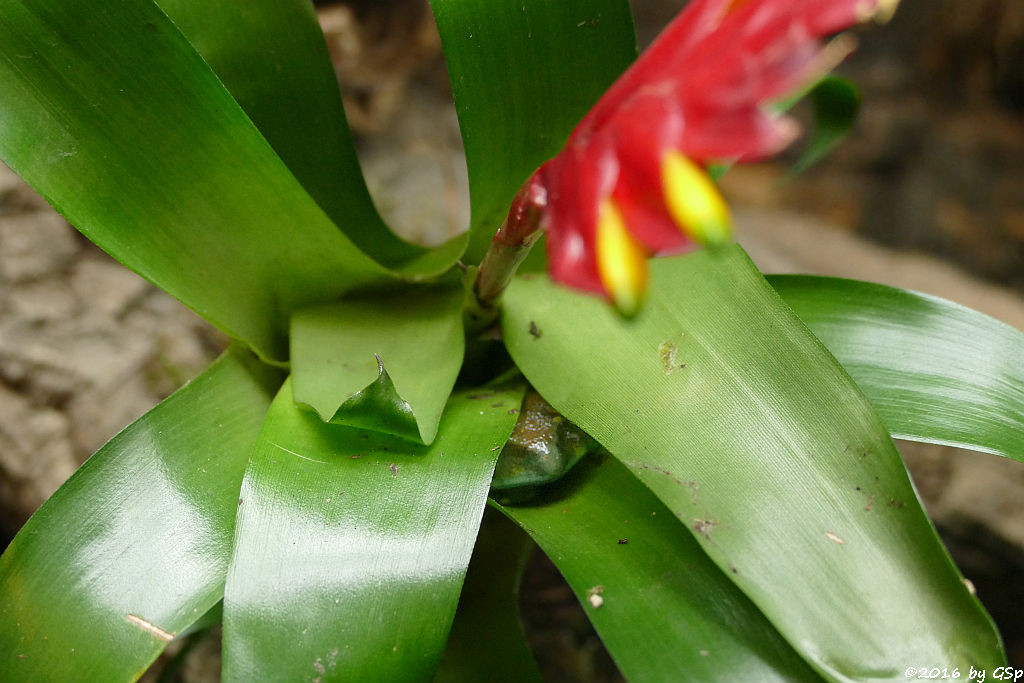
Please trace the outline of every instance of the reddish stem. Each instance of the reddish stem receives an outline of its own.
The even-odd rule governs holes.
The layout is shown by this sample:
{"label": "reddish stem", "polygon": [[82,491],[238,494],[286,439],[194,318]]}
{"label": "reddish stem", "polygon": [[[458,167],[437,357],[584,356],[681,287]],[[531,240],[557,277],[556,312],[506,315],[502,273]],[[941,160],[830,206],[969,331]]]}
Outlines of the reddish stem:
{"label": "reddish stem", "polygon": [[496,303],[518,268],[540,236],[541,220],[547,205],[547,191],[538,171],[530,177],[517,194],[504,221],[492,240],[492,244],[482,260],[474,285],[474,293],[484,318],[489,318],[492,322],[496,314]]}

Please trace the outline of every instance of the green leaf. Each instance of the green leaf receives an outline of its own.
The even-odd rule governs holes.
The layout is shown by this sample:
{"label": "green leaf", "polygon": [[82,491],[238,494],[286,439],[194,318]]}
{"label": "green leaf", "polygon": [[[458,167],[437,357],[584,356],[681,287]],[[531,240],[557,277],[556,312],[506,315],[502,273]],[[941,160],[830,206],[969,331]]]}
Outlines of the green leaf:
{"label": "green leaf", "polygon": [[518,590],[522,573],[530,553],[536,546],[527,535],[495,510],[487,509],[484,515],[442,661],[434,679],[435,683],[462,683],[487,680],[491,683],[539,683],[542,679],[527,643],[519,618]]}
{"label": "green leaf", "polygon": [[291,312],[301,307],[332,301],[354,288],[391,280],[395,276],[363,254],[336,227],[298,183],[196,51],[157,6],[148,0],[128,0],[112,5],[104,0],[0,0],[0,156],[87,236],[116,258],[164,289],[233,336],[247,342],[264,357],[282,362],[287,356],[286,333]]}
{"label": "green leaf", "polygon": [[159,5],[203,57],[277,153],[315,201],[360,249],[389,266],[397,266],[423,254],[425,250],[400,240],[381,220],[368,193],[348,128],[336,76],[319,23],[310,0],[156,0]]}
{"label": "green leaf", "polygon": [[352,298],[336,304],[301,311],[292,318],[291,351],[295,400],[313,407],[325,421],[388,432],[425,443],[433,441],[446,402],[459,372],[464,352],[462,309],[464,294],[460,287],[406,290],[372,297]]}
{"label": "green leaf", "polygon": [[435,443],[428,448],[386,435],[328,424],[293,402],[289,381],[273,403],[243,481],[234,551],[224,599],[224,680],[413,680],[429,678],[440,660],[480,521],[498,448],[511,431],[522,388],[490,389],[486,397],[461,391],[451,396]]}
{"label": "green leaf", "polygon": [[506,294],[503,330],[511,354],[528,379],[547,400],[611,451],[686,524],[709,556],[743,590],[802,657],[823,675],[844,680],[867,678],[902,681],[908,662],[942,662],[942,666],[994,667],[1005,661],[996,631],[976,600],[969,594],[919,504],[901,460],[880,420],[845,372],[779,298],[738,247],[652,261],[649,303],[636,319],[624,322],[605,302],[557,287],[542,278],[518,279]]}
{"label": "green leaf", "polygon": [[57,681],[128,681],[139,677],[173,637],[191,625],[221,600],[230,552],[239,490],[249,453],[280,377],[243,351],[231,349],[208,370],[120,433],[87,461],[31,518],[0,559],[0,668],[10,680]]}
{"label": "green leaf", "polygon": [[722,681],[819,680],[745,595],[719,570],[675,516],[621,464],[612,459],[589,458],[549,491],[545,502],[528,506],[503,505],[498,507],[532,536],[565,576],[622,673],[631,681]]}
{"label": "green leaf", "polygon": [[853,127],[859,113],[861,101],[859,90],[855,84],[848,80],[834,75],[830,75],[823,78],[810,90],[809,95],[814,113],[814,125],[811,135],[798,159],[789,170],[787,177],[792,177],[802,173],[821,160],[839,144]]}
{"label": "green leaf", "polygon": [[514,195],[528,176],[562,147],[574,126],[636,56],[636,41],[627,0],[431,0],[439,29],[465,146],[472,204],[471,239],[465,261],[478,263],[507,212]]}
{"label": "green leaf", "polygon": [[811,276],[770,276],[770,283],[839,361],[865,393],[894,437],[961,447],[992,453],[1024,462],[1024,333],[981,313],[939,298],[866,282]]}

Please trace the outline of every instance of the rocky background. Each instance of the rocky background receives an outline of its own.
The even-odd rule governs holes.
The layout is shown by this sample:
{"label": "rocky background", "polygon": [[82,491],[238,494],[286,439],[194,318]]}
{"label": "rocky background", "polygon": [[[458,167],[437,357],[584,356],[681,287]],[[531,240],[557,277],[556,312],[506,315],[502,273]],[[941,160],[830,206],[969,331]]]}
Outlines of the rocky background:
{"label": "rocky background", "polygon": [[[766,272],[812,272],[874,280],[933,293],[975,307],[1024,330],[1024,2],[1012,0],[906,0],[891,25],[859,32],[860,50],[840,70],[863,88],[864,108],[855,132],[826,161],[794,180],[782,181],[798,149],[772,163],[733,169],[722,184],[736,210],[740,239]],[[82,238],[6,168],[0,166],[0,546],[84,459],[114,433],[204,368],[228,341],[183,307],[119,265]],[[411,239],[434,244],[469,222],[466,172],[439,43],[426,0],[352,0],[342,3],[318,3],[368,181],[383,214]],[[1024,622],[1018,606],[1024,603],[1024,466],[1002,459],[944,448],[900,444],[923,499],[961,567],[1002,628],[1013,661],[1024,666]],[[528,573],[523,605],[536,653],[551,680],[617,680],[617,674],[569,592],[543,557],[536,557]],[[649,40],[683,3],[679,0],[634,0],[641,43]],[[175,678],[210,681],[216,658],[189,656]]]}

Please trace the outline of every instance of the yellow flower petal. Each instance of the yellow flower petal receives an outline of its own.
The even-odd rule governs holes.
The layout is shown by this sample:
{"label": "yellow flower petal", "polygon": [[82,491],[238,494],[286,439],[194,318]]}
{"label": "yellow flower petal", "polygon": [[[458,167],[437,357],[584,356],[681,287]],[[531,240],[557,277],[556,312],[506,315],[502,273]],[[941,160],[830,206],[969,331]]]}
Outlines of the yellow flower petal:
{"label": "yellow flower petal", "polygon": [[718,244],[730,241],[732,234],[731,218],[727,207],[717,188],[704,169],[677,151],[670,151],[663,156],[662,165],[663,192],[670,215],[683,232],[700,244]]}
{"label": "yellow flower petal", "polygon": [[900,0],[864,0],[856,9],[859,21],[865,22],[873,19],[878,23],[883,24],[890,21],[898,6]]}
{"label": "yellow flower petal", "polygon": [[599,211],[596,240],[596,257],[600,279],[615,306],[623,315],[630,316],[635,315],[641,307],[646,287],[648,250],[629,233],[620,209],[610,198],[602,202]]}

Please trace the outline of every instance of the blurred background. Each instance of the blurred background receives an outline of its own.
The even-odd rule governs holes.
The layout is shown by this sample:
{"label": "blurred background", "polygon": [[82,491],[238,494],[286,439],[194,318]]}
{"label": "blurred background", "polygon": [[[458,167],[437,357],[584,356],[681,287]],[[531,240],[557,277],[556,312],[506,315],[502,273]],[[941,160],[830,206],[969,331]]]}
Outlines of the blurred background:
{"label": "blurred background", "polygon": [[[863,108],[854,130],[828,158],[795,178],[785,178],[801,146],[768,163],[733,168],[721,184],[735,211],[739,240],[765,272],[807,272],[872,280],[932,293],[971,306],[1024,330],[1024,3],[1020,0],[904,0],[891,24],[858,29],[859,50],[837,71],[860,86]],[[111,436],[201,370],[228,343],[226,338],[174,301],[116,263],[75,232],[10,171],[0,165],[0,547],[79,464]],[[316,3],[338,74],[368,184],[385,219],[414,242],[437,243],[469,224],[466,171],[440,43],[426,0],[349,0]],[[961,568],[1000,625],[1015,665],[1024,663],[1024,464],[948,448],[900,444],[922,498]],[[540,554],[528,566],[522,601],[535,652],[551,680],[620,680],[571,593]],[[632,0],[642,47],[685,5],[684,0]],[[173,680],[215,680],[216,659],[191,657]],[[809,123],[810,107],[799,106],[794,114]]]}

